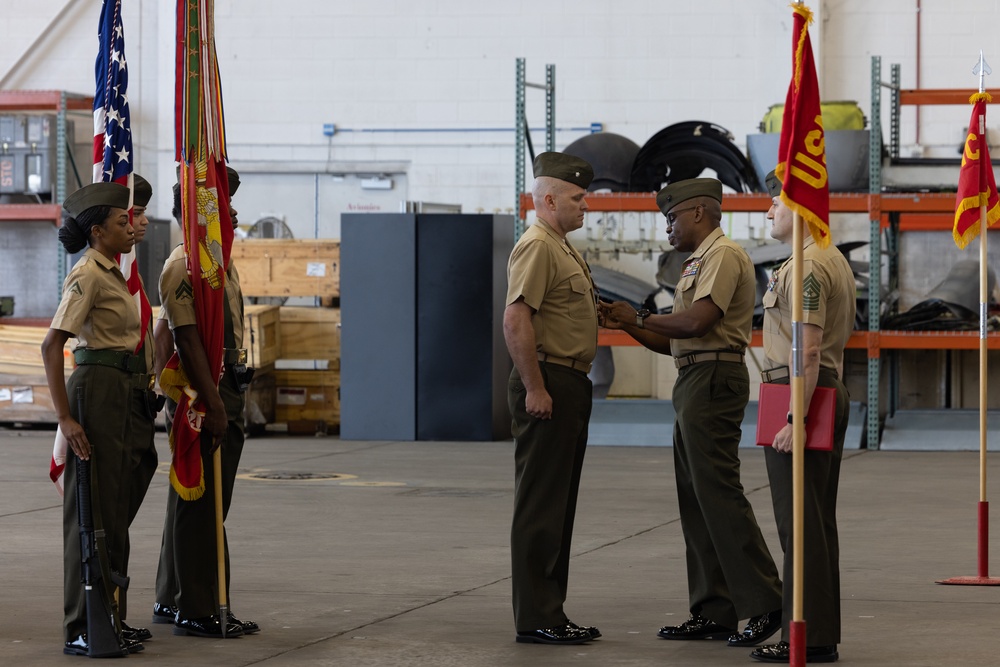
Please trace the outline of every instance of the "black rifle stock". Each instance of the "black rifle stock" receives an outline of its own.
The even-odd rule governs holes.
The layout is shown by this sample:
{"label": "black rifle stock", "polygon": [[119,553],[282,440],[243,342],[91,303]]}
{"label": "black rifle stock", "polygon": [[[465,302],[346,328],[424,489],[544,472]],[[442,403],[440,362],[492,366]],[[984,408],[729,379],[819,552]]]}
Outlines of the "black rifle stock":
{"label": "black rifle stock", "polygon": [[[77,484],[76,493],[79,517],[82,573],[87,619],[88,656],[94,658],[128,655],[121,638],[117,607],[110,593],[111,576],[106,552],[104,531],[94,529],[91,493],[90,461],[77,458]],[[84,387],[77,387],[78,418],[82,427],[84,418]]]}

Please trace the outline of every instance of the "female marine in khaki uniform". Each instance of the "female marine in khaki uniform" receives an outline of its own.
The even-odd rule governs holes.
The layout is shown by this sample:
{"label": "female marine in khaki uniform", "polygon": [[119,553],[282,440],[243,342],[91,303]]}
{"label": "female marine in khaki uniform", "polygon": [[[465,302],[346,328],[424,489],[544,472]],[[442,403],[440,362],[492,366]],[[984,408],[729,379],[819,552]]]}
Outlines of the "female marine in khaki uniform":
{"label": "female marine in khaki uniform", "polygon": [[[128,215],[129,189],[114,183],[98,183],[85,186],[66,199],[64,224],[59,231],[59,239],[70,254],[90,246],[65,279],[62,300],[41,347],[48,384],[61,431],[76,456],[67,457],[63,516],[64,536],[65,653],[86,655],[88,651],[86,607],[81,582],[81,557],[76,489],[77,458],[91,461],[91,480],[95,523],[105,531],[110,570],[124,571],[130,501],[129,462],[133,447],[153,438],[153,423],[146,409],[146,393],[151,385],[144,358],[133,354],[140,341],[140,317],[114,256],[130,251],[135,241]],[[79,339],[74,354],[77,367],[65,385],[63,347],[70,336]],[[142,644],[126,638],[124,647],[133,652],[142,648]],[[76,396],[80,388],[83,396],[83,415],[79,412]]]}

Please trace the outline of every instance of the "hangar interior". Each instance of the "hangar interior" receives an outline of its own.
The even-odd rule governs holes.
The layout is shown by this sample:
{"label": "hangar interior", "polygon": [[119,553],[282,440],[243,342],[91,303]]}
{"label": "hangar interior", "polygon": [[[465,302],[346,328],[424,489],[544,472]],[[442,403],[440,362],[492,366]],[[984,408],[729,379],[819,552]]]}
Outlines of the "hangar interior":
{"label": "hangar interior", "polygon": [[[528,197],[531,157],[542,150],[562,150],[589,158],[598,168],[585,227],[570,237],[592,266],[602,292],[667,310],[678,261],[648,194],[672,179],[716,174],[726,187],[724,231],[749,249],[762,282],[786,251],[769,237],[760,181],[774,160],[781,109],[789,79],[791,27],[785,2],[744,3],[718,0],[682,9],[638,1],[614,9],[599,1],[514,3],[486,8],[459,2],[296,3],[291,8],[268,0],[217,1],[217,42],[225,103],[228,158],[244,179],[239,201],[242,236],[341,244],[343,215],[455,213],[509,217],[514,235],[533,217]],[[960,251],[951,240],[954,193],[980,46],[998,9],[990,2],[947,3],[907,1],[818,0],[811,31],[826,121],[833,235],[857,271],[859,316],[845,371],[855,405],[851,441],[856,446],[946,446],[922,428],[906,429],[947,409],[962,423],[978,405],[978,296],[963,271],[976,261],[975,248]],[[0,160],[0,296],[9,297],[5,326],[52,317],[64,274],[73,261],[54,242],[60,199],[89,180],[95,10],[85,2],[46,0],[18,9],[0,30],[0,132],[4,147]],[[173,11],[169,4],[140,0],[123,8],[135,168],[154,184],[152,240],[139,250],[146,285],[155,284],[161,262],[179,236],[170,219],[169,191],[175,175],[173,137]],[[653,405],[636,428],[657,428],[675,376],[671,362],[605,332],[594,376],[601,413],[613,416],[625,398]],[[338,340],[326,349],[297,354],[286,345],[262,354],[282,372],[340,369],[342,351],[351,378],[350,349],[340,350],[340,286],[281,289],[264,285],[252,299],[256,304],[315,309],[303,316],[324,322],[307,335]],[[400,294],[373,294],[368,281],[357,297],[398,308]],[[751,372],[761,363],[758,346],[750,354]],[[366,342],[363,333],[347,337],[349,346]],[[448,338],[467,338],[459,322]],[[339,375],[319,384],[342,388]],[[430,294],[408,300],[431,304]],[[989,248],[991,266],[1000,250]]]}

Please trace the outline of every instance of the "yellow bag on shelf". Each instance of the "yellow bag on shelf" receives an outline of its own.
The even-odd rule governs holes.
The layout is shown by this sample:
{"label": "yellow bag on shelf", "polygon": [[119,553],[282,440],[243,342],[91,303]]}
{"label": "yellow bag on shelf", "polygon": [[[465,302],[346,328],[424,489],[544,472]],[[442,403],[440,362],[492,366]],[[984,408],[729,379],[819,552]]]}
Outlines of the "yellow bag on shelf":
{"label": "yellow bag on shelf", "polygon": [[[866,119],[856,101],[833,101],[831,102],[821,102],[821,110],[824,130],[864,130],[867,124]],[[764,116],[760,124],[760,130],[764,133],[780,133],[784,109],[784,104],[775,104],[770,107]]]}

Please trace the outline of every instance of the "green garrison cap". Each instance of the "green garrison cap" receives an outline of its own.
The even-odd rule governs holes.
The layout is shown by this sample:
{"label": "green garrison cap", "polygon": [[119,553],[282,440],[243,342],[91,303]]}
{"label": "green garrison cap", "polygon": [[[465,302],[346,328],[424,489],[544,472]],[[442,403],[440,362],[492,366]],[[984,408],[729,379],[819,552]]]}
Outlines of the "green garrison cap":
{"label": "green garrison cap", "polygon": [[232,197],[240,186],[240,178],[238,172],[233,168],[227,165],[227,169],[229,189],[229,195]]}
{"label": "green garrison cap", "polygon": [[538,155],[533,162],[533,174],[535,178],[542,177],[550,177],[569,182],[582,188],[587,189],[594,177],[594,171],[591,165],[581,158],[557,152],[545,152]]}
{"label": "green garrison cap", "polygon": [[122,209],[128,209],[129,201],[129,189],[121,184],[106,182],[88,184],[67,197],[63,203],[63,207],[74,219],[87,209],[97,206],[109,206]]}
{"label": "green garrison cap", "polygon": [[774,170],[773,170],[765,176],[765,185],[768,193],[772,198],[780,195],[783,186],[781,181],[778,179]]}
{"label": "green garrison cap", "polygon": [[[229,191],[229,195],[233,196],[240,185],[240,177],[238,172],[233,168],[227,165],[226,167],[228,179]],[[177,170],[178,181],[180,177],[180,166],[178,163]],[[179,184],[175,184],[175,188],[179,188]]]}
{"label": "green garrison cap", "polygon": [[682,202],[695,197],[711,197],[722,203],[722,185],[719,180],[711,178],[695,178],[676,182],[668,185],[658,192],[656,198],[657,206],[665,216],[668,211]]}
{"label": "green garrison cap", "polygon": [[152,187],[148,181],[138,174],[134,174],[134,179],[133,202],[134,206],[146,207],[152,196]]}

